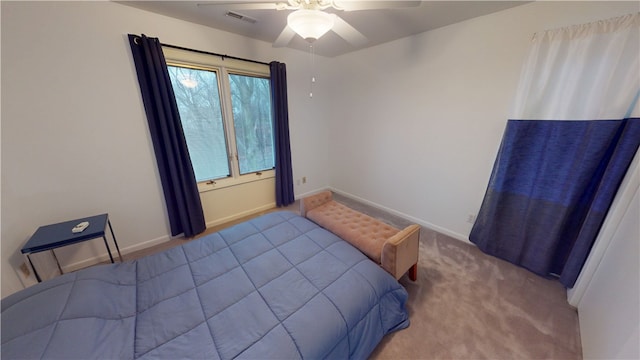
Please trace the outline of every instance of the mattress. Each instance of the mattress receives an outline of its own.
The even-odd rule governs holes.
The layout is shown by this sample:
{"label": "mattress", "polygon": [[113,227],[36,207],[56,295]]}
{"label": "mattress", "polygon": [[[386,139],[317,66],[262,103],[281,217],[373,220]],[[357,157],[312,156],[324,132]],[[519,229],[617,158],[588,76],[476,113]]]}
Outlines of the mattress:
{"label": "mattress", "polygon": [[201,358],[220,359],[243,358],[309,358],[367,358],[385,334],[408,327],[409,323],[406,307],[407,292],[394,278],[345,241],[295,213],[282,211],[268,214],[160,253],[124,263],[96,266],[60,276],[25,289],[2,300],[2,358],[91,358],[120,359],[156,358]]}

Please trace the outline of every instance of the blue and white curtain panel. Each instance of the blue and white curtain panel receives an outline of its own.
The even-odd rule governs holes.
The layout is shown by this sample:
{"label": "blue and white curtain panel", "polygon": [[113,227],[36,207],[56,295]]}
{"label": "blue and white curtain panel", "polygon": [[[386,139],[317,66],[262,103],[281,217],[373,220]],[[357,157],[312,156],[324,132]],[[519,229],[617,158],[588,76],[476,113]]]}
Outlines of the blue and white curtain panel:
{"label": "blue and white curtain panel", "polygon": [[485,252],[528,269],[542,276],[559,276],[561,283],[567,287],[573,286],[587,258],[619,187],[640,145],[640,35],[640,12],[617,18],[538,33],[534,35],[530,52],[524,66],[513,106],[511,120],[508,120],[482,205],[469,239]]}

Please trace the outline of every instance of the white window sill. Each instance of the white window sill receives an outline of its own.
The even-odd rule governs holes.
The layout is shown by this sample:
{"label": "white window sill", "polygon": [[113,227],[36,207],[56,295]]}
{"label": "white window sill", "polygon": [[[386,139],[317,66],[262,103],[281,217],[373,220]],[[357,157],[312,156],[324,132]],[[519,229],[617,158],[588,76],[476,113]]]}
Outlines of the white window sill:
{"label": "white window sill", "polygon": [[231,177],[227,178],[219,179],[212,181],[204,181],[198,183],[198,191],[202,193],[219,189],[224,188],[241,185],[247,183],[273,178],[275,177],[275,170],[267,170],[265,171],[247,174],[236,178]]}

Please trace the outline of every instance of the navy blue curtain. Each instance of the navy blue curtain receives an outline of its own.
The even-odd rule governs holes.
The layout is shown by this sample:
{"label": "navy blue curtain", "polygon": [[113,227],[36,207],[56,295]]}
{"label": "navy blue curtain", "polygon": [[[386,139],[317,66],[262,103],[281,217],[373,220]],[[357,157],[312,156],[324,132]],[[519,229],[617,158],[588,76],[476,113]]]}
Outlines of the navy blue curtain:
{"label": "navy blue curtain", "polygon": [[567,287],[573,286],[584,264],[620,184],[640,144],[640,118],[619,120],[571,121],[548,121],[508,120],[503,138],[481,208],[469,239],[485,252],[523,267],[543,276],[558,275],[562,284]]}
{"label": "navy blue curtain", "polygon": [[144,35],[140,36],[128,35],[148,122],[166,203],[171,230],[173,236],[183,233],[185,237],[191,237],[204,231],[206,227],[201,202],[178,111],[177,105],[160,42],[157,38],[149,38]]}
{"label": "navy blue curtain", "polygon": [[290,145],[287,90],[286,64],[274,61],[270,63],[270,78],[272,102],[272,108],[274,124],[275,152],[275,171],[276,193],[276,205],[279,207],[289,205],[295,201],[294,197],[292,167]]}

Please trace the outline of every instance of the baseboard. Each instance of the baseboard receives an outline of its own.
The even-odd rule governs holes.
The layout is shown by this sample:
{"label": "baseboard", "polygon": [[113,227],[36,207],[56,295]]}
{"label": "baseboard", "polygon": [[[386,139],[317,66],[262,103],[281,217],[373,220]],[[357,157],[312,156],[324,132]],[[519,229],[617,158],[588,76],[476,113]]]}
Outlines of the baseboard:
{"label": "baseboard", "polygon": [[[271,203],[266,205],[226,217],[222,218],[206,223],[207,228],[219,225],[274,208],[277,204]],[[77,270],[104,262],[110,261],[109,255],[105,252],[103,254],[79,261],[74,263],[61,266],[64,273],[72,272]],[[165,235],[160,237],[132,245],[124,248],[120,248],[120,251],[123,256],[130,253],[148,248],[171,240],[175,238],[168,235]],[[113,248],[111,239],[108,239],[112,248],[112,255],[117,262],[118,259],[117,251]]]}
{"label": "baseboard", "polygon": [[226,223],[237,220],[241,218],[259,213],[263,211],[269,210],[277,206],[275,202],[271,203],[259,207],[244,211],[240,213],[229,216],[211,221],[206,223],[206,227],[208,228]]}
{"label": "baseboard", "polygon": [[295,195],[295,199],[298,200],[306,197],[320,192],[326,190],[332,190],[333,192],[332,188],[328,187],[324,187],[322,188],[306,192],[301,194]]}
{"label": "baseboard", "polygon": [[[72,272],[77,270],[111,260],[109,256],[106,252],[103,254],[63,266],[61,266],[64,273]],[[168,235],[165,235],[160,237],[132,245],[124,248],[120,248],[120,253],[123,255],[147,248],[172,240],[174,238]],[[108,238],[109,244],[112,249],[112,254],[114,261],[118,262],[119,260],[117,252],[112,242],[113,240]]]}
{"label": "baseboard", "polygon": [[[457,233],[423,220],[365,199],[344,191],[331,187],[326,187],[296,195],[295,199],[300,199],[305,197],[325,190],[329,190],[354,200],[409,220],[415,223],[453,238],[470,244],[467,236]],[[237,220],[241,218],[274,208],[277,204],[271,203],[266,205],[206,223],[207,228]],[[61,267],[65,273],[74,271],[109,260],[108,254],[106,253]],[[123,255],[160,244],[171,240],[172,236],[165,235],[160,237],[119,249]],[[117,253],[114,248],[112,254],[117,260]]]}
{"label": "baseboard", "polygon": [[330,187],[328,189],[343,196],[365,204],[411,221],[419,225],[435,231],[466,243],[470,243],[467,236],[458,233],[436,225],[429,222],[387,207],[346,192]]}

